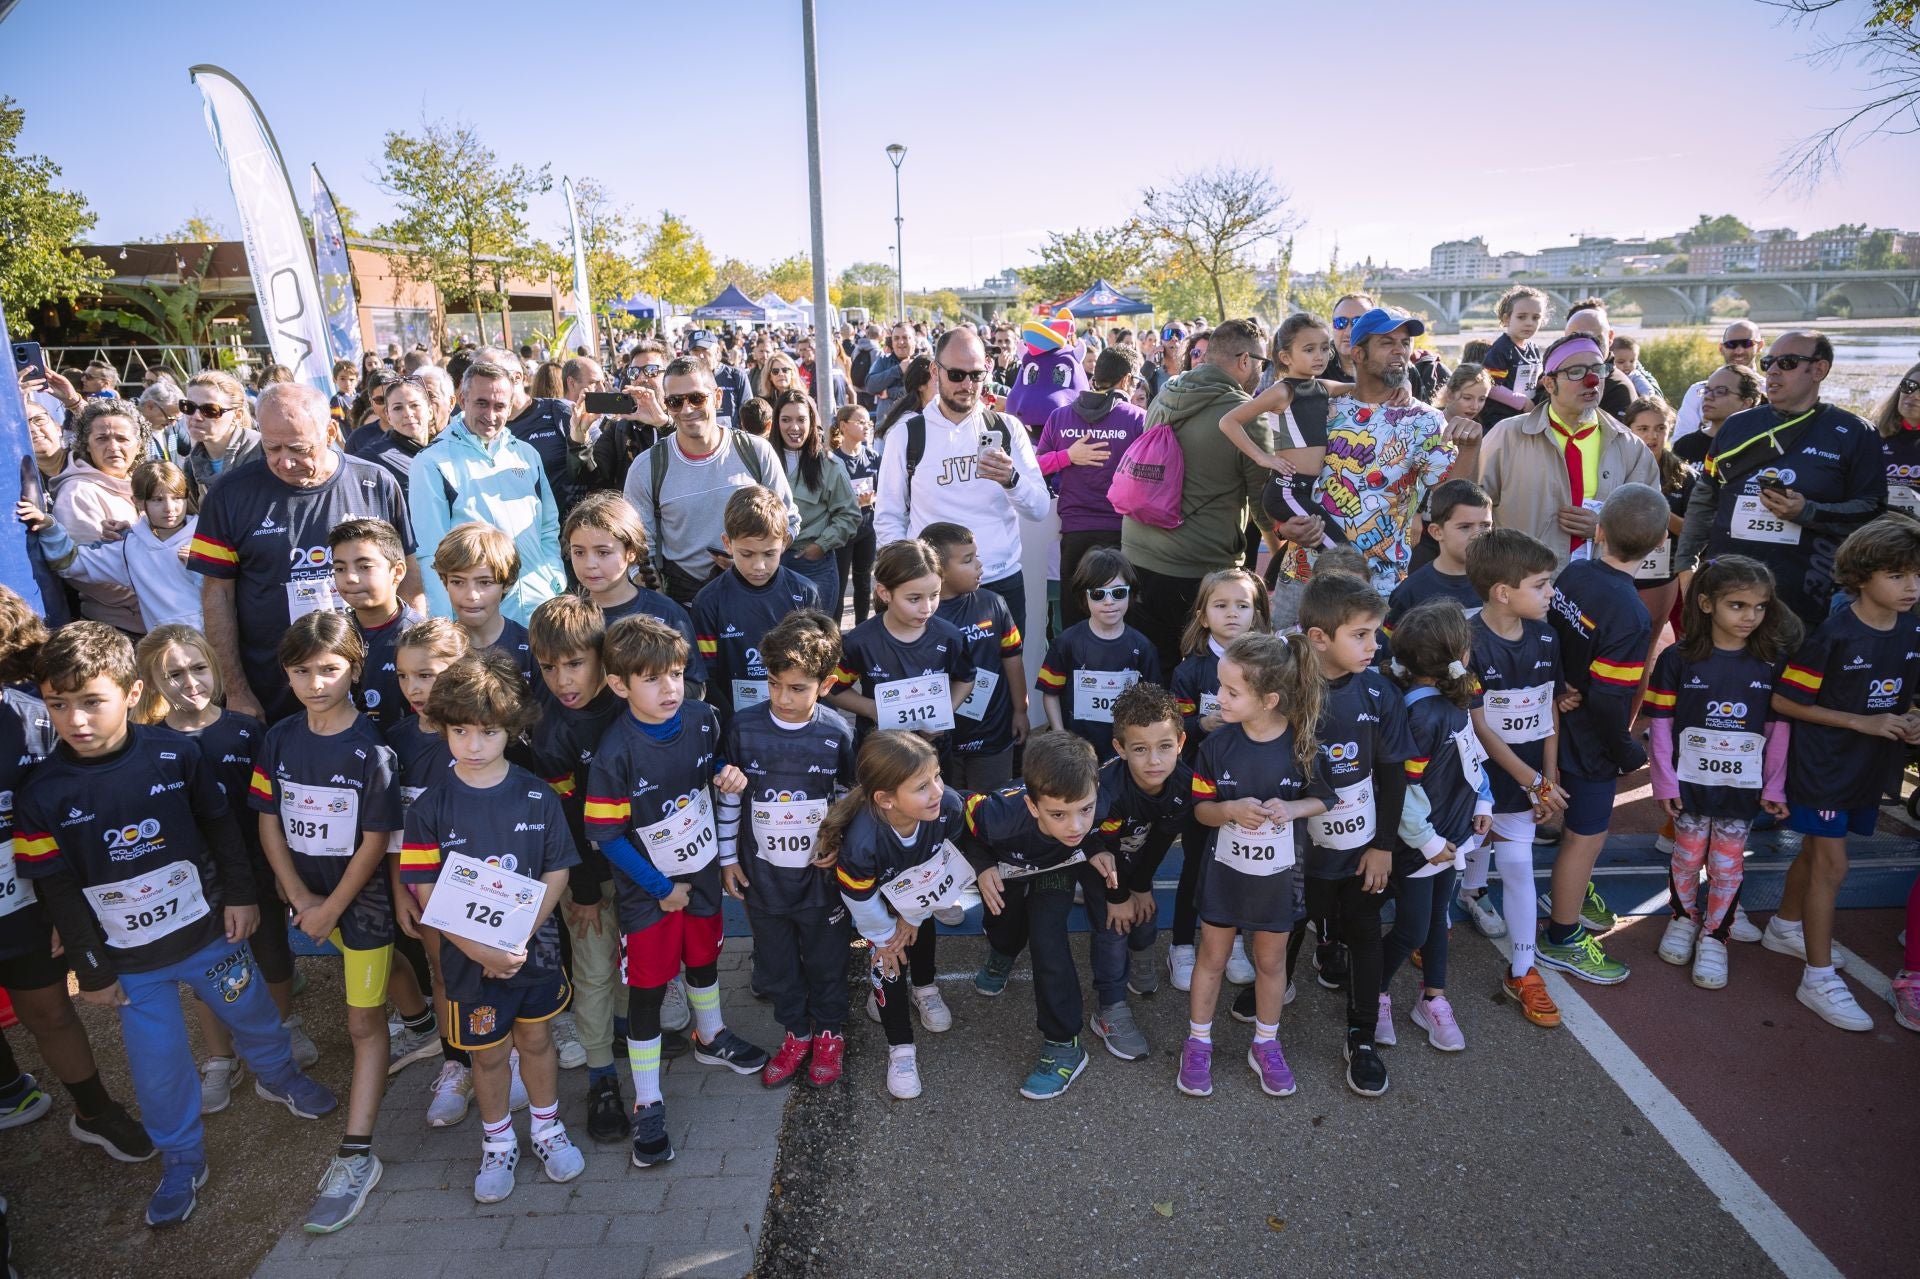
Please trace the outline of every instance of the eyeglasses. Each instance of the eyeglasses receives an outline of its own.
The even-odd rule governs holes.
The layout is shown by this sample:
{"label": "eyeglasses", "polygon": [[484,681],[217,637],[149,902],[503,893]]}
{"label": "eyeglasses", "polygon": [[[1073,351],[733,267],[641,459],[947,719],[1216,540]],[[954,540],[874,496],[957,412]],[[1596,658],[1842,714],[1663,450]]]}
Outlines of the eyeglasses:
{"label": "eyeglasses", "polygon": [[1110,599],[1116,602],[1124,602],[1128,600],[1131,592],[1131,587],[1124,586],[1090,588],[1086,593],[1089,599],[1094,602],[1104,602]]}
{"label": "eyeglasses", "polygon": [[197,402],[189,400],[183,403],[180,412],[186,416],[203,416],[214,419],[218,419],[232,410],[228,407],[213,403]]}
{"label": "eyeglasses", "polygon": [[1898,394],[1902,397],[1920,394],[1920,380],[1904,379],[1899,383]]}
{"label": "eyeglasses", "polygon": [[1265,373],[1271,366],[1272,361],[1268,358],[1249,352],[1241,353],[1254,361],[1259,371]]}
{"label": "eyeglasses", "polygon": [[1729,339],[1721,341],[1722,348],[1746,350],[1756,346],[1756,341],[1752,339]]}
{"label": "eyeglasses", "polygon": [[708,393],[696,392],[681,394],[670,394],[665,397],[665,406],[671,412],[677,412],[684,407],[699,409],[703,408],[708,404],[710,397]]}
{"label": "eyeglasses", "polygon": [[941,366],[949,383],[959,384],[965,382],[982,383],[989,377],[989,371],[982,369],[956,369],[945,366]]}
{"label": "eyeglasses", "polygon": [[1811,365],[1815,357],[1796,353],[1764,356],[1758,362],[1763,372],[1770,372],[1776,367],[1785,372],[1793,372],[1804,363]]}
{"label": "eyeglasses", "polygon": [[658,376],[663,370],[664,366],[658,363],[650,363],[642,365],[629,367],[627,371],[629,378]]}
{"label": "eyeglasses", "polygon": [[1361,317],[1348,317],[1334,316],[1332,319],[1332,326],[1335,331],[1344,331],[1353,325],[1356,320]]}
{"label": "eyeglasses", "polygon": [[1712,399],[1727,396],[1735,396],[1740,393],[1733,388],[1707,386],[1702,389],[1702,399]]}
{"label": "eyeglasses", "polygon": [[1576,380],[1582,380],[1590,375],[1598,374],[1604,378],[1606,370],[1604,364],[1587,365],[1583,364],[1567,364],[1559,367],[1555,372],[1559,376],[1570,377]]}

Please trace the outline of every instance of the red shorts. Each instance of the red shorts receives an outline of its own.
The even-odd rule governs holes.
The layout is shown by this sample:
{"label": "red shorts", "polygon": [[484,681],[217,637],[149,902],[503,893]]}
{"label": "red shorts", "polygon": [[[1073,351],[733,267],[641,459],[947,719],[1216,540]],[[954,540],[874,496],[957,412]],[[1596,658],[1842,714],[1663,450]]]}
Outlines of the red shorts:
{"label": "red shorts", "polygon": [[721,915],[696,916],[683,910],[665,913],[660,921],[639,932],[623,935],[626,983],[630,988],[651,989],[665,986],[686,967],[700,967],[713,964],[720,954],[723,940],[723,919]]}

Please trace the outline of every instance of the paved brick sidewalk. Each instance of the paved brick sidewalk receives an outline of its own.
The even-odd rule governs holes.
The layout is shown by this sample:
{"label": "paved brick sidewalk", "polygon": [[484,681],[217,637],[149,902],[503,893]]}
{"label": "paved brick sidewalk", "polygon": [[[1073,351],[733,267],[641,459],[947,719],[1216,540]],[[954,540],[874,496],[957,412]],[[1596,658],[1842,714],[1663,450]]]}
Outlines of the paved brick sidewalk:
{"label": "paved brick sidewalk", "polygon": [[[526,1111],[514,1115],[522,1149],[516,1192],[502,1204],[478,1205],[470,1192],[480,1155],[477,1109],[454,1129],[427,1129],[423,1117],[437,1064],[421,1062],[397,1077],[385,1100],[373,1147],[385,1166],[383,1177],[356,1223],[334,1236],[314,1237],[290,1229],[256,1271],[256,1279],[380,1279],[384,1276],[424,1279],[477,1267],[514,1277],[709,1276],[737,1279],[751,1272],[769,1190],[787,1093],[766,1091],[757,1080],[681,1057],[664,1065],[663,1085],[676,1159],[648,1171],[631,1167],[627,1148],[596,1145],[585,1135],[585,1069],[561,1071],[562,1118],[588,1158],[583,1175],[565,1186],[548,1183],[529,1147]],[[752,1000],[745,989],[750,942],[730,939],[720,961],[723,1009],[732,1027],[761,1046],[773,1047],[778,1035],[769,1008]],[[631,1079],[622,1070],[622,1096],[631,1103]]]}

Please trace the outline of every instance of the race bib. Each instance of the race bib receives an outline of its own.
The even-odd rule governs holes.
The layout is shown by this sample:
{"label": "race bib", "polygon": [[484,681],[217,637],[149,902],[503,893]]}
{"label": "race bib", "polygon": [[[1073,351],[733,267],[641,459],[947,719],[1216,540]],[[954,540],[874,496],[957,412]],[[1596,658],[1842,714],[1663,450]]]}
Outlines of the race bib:
{"label": "race bib", "polygon": [[1351,785],[1336,788],[1336,804],[1328,813],[1307,818],[1310,835],[1315,845],[1325,849],[1342,851],[1365,846],[1372,840],[1376,826],[1373,786],[1371,777]]}
{"label": "race bib", "polygon": [[1487,721],[1502,741],[1514,744],[1543,740],[1554,733],[1552,706],[1553,686],[1549,683],[1519,689],[1487,690],[1483,696],[1483,710]]}
{"label": "race bib", "polygon": [[943,671],[879,684],[875,689],[876,723],[882,729],[945,731],[955,727],[949,678]]}
{"label": "race bib", "polygon": [[17,876],[10,840],[7,846],[0,854],[0,918],[9,915],[34,902],[37,898],[31,884]]}
{"label": "race bib", "polygon": [[1757,495],[1743,495],[1736,499],[1730,530],[1731,536],[1739,540],[1784,544],[1796,544],[1800,542],[1803,530],[1801,526],[1771,512]]}
{"label": "race bib", "polygon": [[1044,868],[1003,862],[997,862],[996,867],[1003,881],[1009,882],[1062,870],[1068,867],[1088,861],[1084,850],[1076,850],[1071,856],[1055,864]]}
{"label": "race bib", "polygon": [[732,695],[735,709],[739,710],[768,700],[767,684],[764,678],[755,680],[731,679]]}
{"label": "race bib", "polygon": [[1632,575],[1637,580],[1662,580],[1672,576],[1671,566],[1673,539],[1669,538],[1642,560],[1635,568]]}
{"label": "race bib", "polygon": [[284,836],[292,851],[309,857],[326,858],[351,857],[356,850],[358,825],[357,819],[359,796],[355,791],[345,787],[308,786],[280,780],[280,816]]}
{"label": "race bib", "polygon": [[1074,705],[1076,719],[1087,722],[1113,723],[1113,702],[1140,679],[1139,672],[1130,670],[1120,671],[1075,670],[1073,674],[1075,692]]}
{"label": "race bib", "polygon": [[1677,755],[1677,774],[1680,780],[1697,785],[1724,786],[1742,789],[1759,789],[1762,785],[1763,735],[1751,732],[1690,728],[1681,731]]}
{"label": "race bib", "polygon": [[1227,867],[1244,874],[1264,877],[1276,874],[1293,866],[1295,861],[1292,825],[1289,821],[1282,823],[1267,823],[1257,830],[1249,830],[1235,823],[1220,827],[1215,846],[1215,858]]}
{"label": "race bib", "polygon": [[1219,699],[1217,693],[1201,693],[1198,700],[1198,714],[1202,717],[1213,716],[1217,717],[1219,713]]}
{"label": "race bib", "polygon": [[875,476],[861,476],[852,478],[852,487],[857,499],[871,498],[875,492]]}
{"label": "race bib", "polygon": [[313,578],[291,581],[286,584],[287,606],[290,623],[316,611],[340,611],[344,605],[335,591],[332,577]]}
{"label": "race bib", "polygon": [[1485,782],[1484,764],[1489,756],[1470,722],[1452,735],[1464,779],[1468,785],[1477,794]]}
{"label": "race bib", "polygon": [[706,867],[717,856],[717,840],[709,793],[703,788],[691,802],[671,816],[638,829],[636,841],[658,870],[670,877],[690,875]]}
{"label": "race bib", "polygon": [[546,891],[543,881],[500,868],[464,854],[454,853],[447,858],[420,921],[440,931],[507,952],[521,952],[530,938]]}
{"label": "race bib", "polygon": [[983,721],[994,691],[1001,680],[1001,674],[981,668],[976,671],[975,681],[969,694],[955,709],[956,715],[976,721]]}
{"label": "race bib", "polygon": [[119,882],[83,888],[103,929],[105,943],[111,948],[128,949],[148,945],[208,915],[211,909],[203,894],[199,873],[191,862],[180,861]]}
{"label": "race bib", "polygon": [[811,863],[816,835],[828,808],[828,801],[822,800],[784,802],[758,801],[751,804],[752,827],[761,858],[775,866],[797,869],[806,867]]}
{"label": "race bib", "polygon": [[974,871],[950,841],[943,841],[933,855],[881,887],[881,892],[904,921],[917,927],[935,911],[958,904],[964,890],[976,882]]}

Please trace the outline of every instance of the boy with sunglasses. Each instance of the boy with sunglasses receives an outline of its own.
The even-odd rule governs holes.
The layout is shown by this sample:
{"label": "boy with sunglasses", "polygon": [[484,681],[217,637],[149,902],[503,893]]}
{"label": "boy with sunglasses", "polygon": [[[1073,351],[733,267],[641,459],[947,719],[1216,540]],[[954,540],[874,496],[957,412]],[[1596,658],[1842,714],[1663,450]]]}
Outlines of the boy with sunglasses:
{"label": "boy with sunglasses", "polygon": [[1100,763],[1115,757],[1114,706],[1120,694],[1139,682],[1162,684],[1161,670],[1155,646],[1145,635],[1124,623],[1133,587],[1133,570],[1119,550],[1102,547],[1083,557],[1069,588],[1087,602],[1089,619],[1066,629],[1050,645],[1037,678],[1052,729],[1072,731],[1092,744]]}

